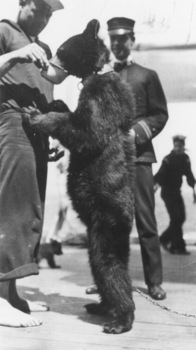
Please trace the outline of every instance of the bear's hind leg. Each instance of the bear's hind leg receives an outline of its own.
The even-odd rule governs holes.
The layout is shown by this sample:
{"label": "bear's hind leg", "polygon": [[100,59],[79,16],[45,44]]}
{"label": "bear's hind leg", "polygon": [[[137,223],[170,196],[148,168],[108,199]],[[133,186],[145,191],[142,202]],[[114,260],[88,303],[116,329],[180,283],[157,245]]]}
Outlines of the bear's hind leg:
{"label": "bear's hind leg", "polygon": [[91,304],[86,307],[88,312],[93,313],[100,313],[96,310],[104,310],[103,305],[113,316],[111,322],[104,326],[104,332],[114,334],[118,334],[131,330],[134,318],[134,311],[135,307],[132,298],[132,288],[130,276],[129,276],[127,264],[129,252],[129,230],[124,228],[122,233],[122,224],[120,232],[118,232],[121,238],[117,240],[117,228],[113,229],[104,225],[96,224],[89,233],[89,253],[92,272],[101,297],[102,302],[96,306]]}

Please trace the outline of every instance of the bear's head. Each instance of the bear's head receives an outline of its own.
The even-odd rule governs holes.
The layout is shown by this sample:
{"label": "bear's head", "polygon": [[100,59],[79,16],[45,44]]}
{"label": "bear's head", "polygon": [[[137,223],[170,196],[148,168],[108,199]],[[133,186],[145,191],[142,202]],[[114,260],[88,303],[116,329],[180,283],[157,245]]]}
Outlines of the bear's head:
{"label": "bear's head", "polygon": [[70,74],[83,79],[95,72],[101,70],[103,66],[109,59],[109,52],[104,43],[98,36],[100,25],[98,20],[95,19],[90,21],[87,25],[86,29],[80,34],[74,36],[70,38],[61,45],[58,49],[56,55],[59,61],[61,66]]}

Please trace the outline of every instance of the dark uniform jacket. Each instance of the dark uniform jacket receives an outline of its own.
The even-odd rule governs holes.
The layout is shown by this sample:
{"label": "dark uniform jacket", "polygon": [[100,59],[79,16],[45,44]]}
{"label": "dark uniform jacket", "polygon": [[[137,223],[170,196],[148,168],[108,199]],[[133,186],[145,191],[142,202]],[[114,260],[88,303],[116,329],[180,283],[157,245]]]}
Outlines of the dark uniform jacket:
{"label": "dark uniform jacket", "polygon": [[135,63],[132,63],[126,67],[119,73],[122,79],[130,85],[135,96],[136,104],[136,115],[132,125],[136,135],[137,162],[144,163],[151,163],[156,162],[155,154],[151,140],[161,132],[165,125],[168,119],[168,113],[166,99],[158,76],[156,72],[141,66]]}
{"label": "dark uniform jacket", "polygon": [[184,154],[180,155],[176,154],[173,150],[171,153],[165,157],[164,158],[162,162],[162,164],[159,170],[154,177],[155,182],[159,184],[164,190],[173,191],[179,190],[182,184],[182,180],[183,176],[186,176],[188,185],[193,188],[195,184],[196,181],[192,172],[190,160],[188,155],[184,153]]}

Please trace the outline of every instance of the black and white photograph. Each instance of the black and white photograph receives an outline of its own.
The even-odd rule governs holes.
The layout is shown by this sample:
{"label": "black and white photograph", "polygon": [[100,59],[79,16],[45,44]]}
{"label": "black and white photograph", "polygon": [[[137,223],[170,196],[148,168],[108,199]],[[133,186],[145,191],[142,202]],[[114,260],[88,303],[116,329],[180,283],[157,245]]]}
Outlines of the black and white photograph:
{"label": "black and white photograph", "polygon": [[196,350],[196,92],[196,0],[0,0],[0,350]]}

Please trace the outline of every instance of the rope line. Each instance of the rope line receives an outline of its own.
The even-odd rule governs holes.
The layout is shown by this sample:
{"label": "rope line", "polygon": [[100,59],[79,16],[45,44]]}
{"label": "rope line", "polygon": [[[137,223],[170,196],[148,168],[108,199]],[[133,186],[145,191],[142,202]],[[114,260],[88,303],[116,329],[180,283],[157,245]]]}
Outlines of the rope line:
{"label": "rope line", "polygon": [[144,298],[152,304],[168,312],[182,316],[189,318],[195,318],[196,320],[196,315],[194,314],[185,313],[179,312],[168,307],[164,305],[162,305],[155,301],[151,299],[147,296],[139,289],[137,287],[133,286],[134,290]]}

